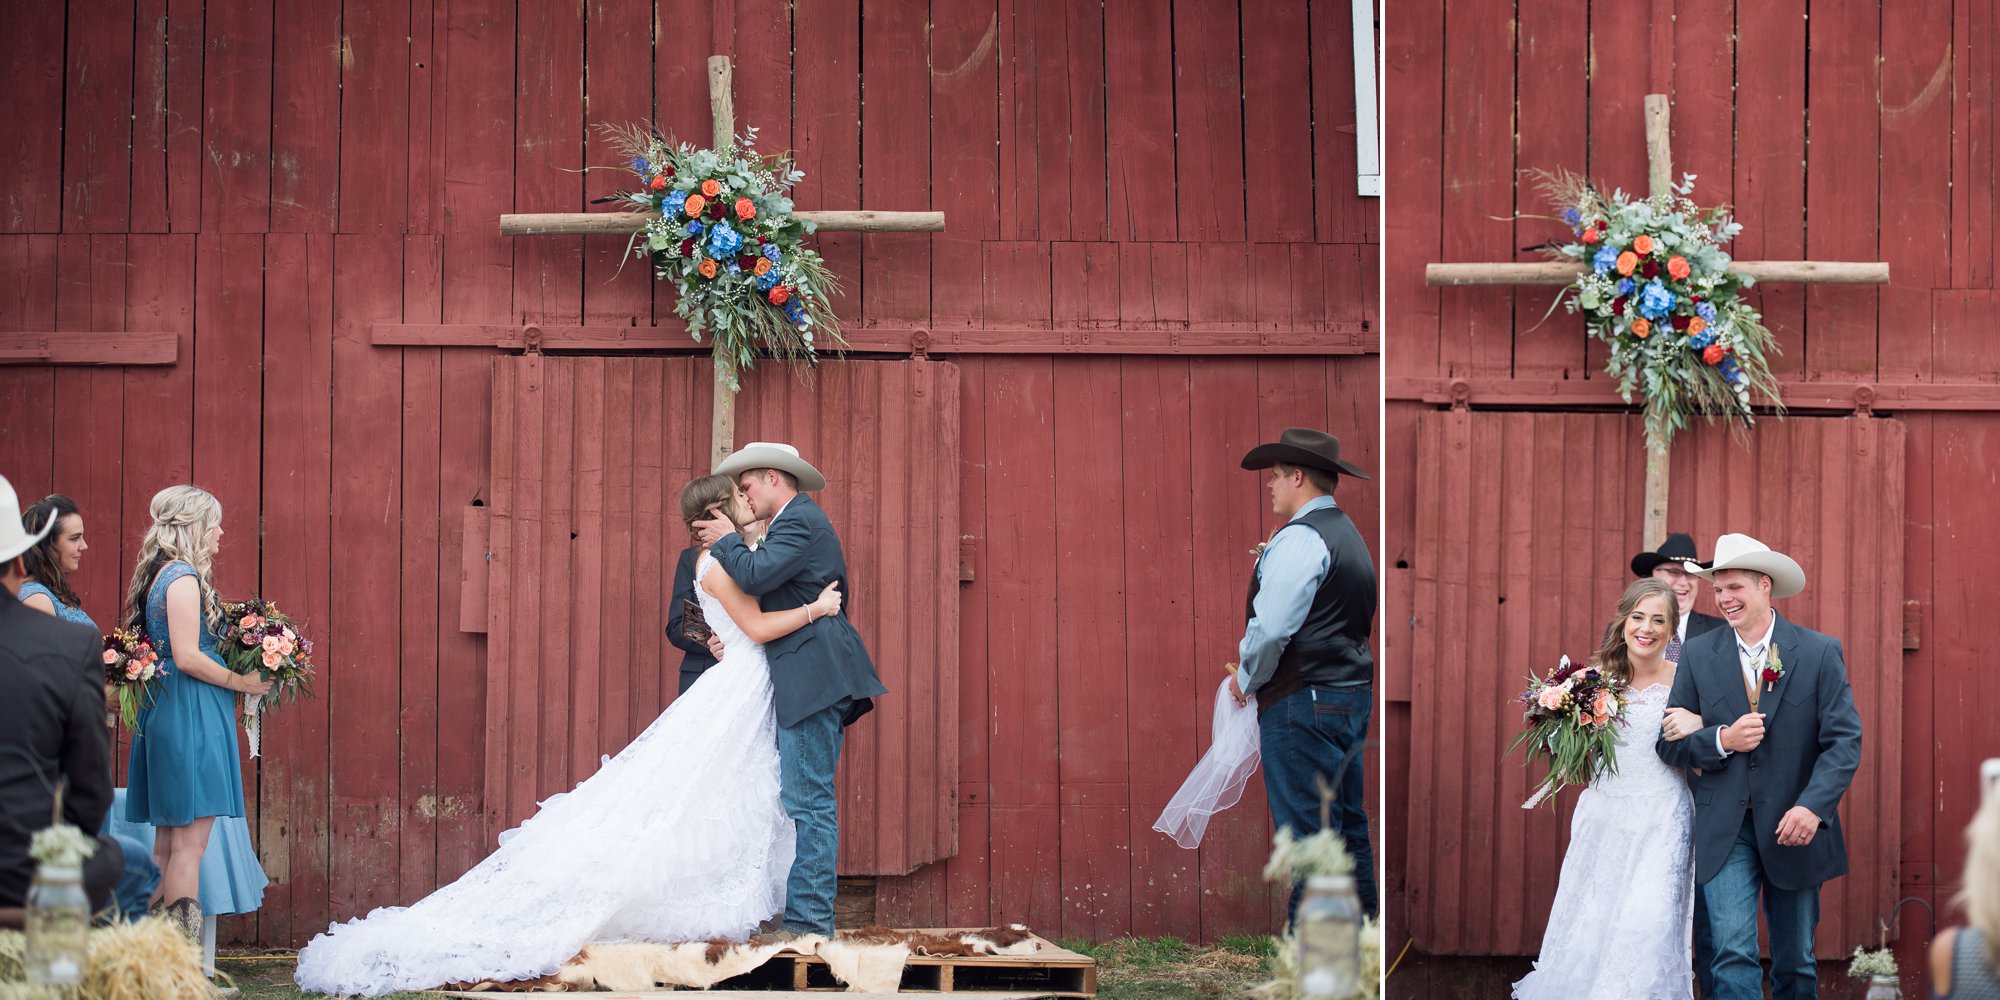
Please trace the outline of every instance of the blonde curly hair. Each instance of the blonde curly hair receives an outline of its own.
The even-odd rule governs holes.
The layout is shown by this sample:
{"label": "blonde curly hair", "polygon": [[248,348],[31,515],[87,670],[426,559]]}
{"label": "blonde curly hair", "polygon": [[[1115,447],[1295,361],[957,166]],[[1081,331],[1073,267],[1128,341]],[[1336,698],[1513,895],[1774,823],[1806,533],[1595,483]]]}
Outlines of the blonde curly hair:
{"label": "blonde curly hair", "polygon": [[1963,887],[1956,900],[1965,911],[1969,924],[1980,932],[1985,946],[1985,960],[1989,970],[2000,972],[2000,788],[1986,791],[1981,805],[1966,830],[1968,848],[1963,877]]}
{"label": "blonde curly hair", "polygon": [[152,521],[143,538],[136,565],[126,596],[125,627],[143,631],[148,595],[158,572],[172,561],[182,561],[195,568],[201,588],[204,617],[210,630],[218,634],[223,630],[222,604],[214,588],[211,571],[215,548],[209,541],[210,533],[221,524],[223,512],[220,502],[210,493],[192,485],[171,486],[156,493],[149,504]]}

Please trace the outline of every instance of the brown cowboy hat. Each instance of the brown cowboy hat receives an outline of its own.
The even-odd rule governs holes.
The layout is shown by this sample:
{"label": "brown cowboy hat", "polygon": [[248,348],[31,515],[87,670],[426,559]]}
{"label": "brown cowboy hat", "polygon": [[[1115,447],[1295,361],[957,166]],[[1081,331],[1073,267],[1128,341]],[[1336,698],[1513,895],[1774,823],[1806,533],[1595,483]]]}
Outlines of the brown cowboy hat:
{"label": "brown cowboy hat", "polygon": [[1370,476],[1354,465],[1340,458],[1340,442],[1338,438],[1322,431],[1295,427],[1285,429],[1277,442],[1258,445],[1245,455],[1241,463],[1242,469],[1255,470],[1269,468],[1278,463],[1318,469],[1367,480]]}

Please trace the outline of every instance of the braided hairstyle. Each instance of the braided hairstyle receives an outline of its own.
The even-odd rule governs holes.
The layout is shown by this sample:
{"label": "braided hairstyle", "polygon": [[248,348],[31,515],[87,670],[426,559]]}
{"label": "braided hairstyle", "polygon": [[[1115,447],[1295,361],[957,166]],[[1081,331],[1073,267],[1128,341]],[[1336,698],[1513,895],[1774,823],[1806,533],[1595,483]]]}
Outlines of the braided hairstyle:
{"label": "braided hairstyle", "polygon": [[148,594],[160,570],[173,561],[183,561],[195,568],[201,587],[204,618],[210,630],[220,635],[223,627],[222,605],[212,582],[212,560],[216,550],[208,540],[210,532],[221,524],[223,510],[218,500],[206,491],[190,485],[171,486],[156,493],[149,504],[152,521],[144,536],[126,598],[125,627],[143,631]]}

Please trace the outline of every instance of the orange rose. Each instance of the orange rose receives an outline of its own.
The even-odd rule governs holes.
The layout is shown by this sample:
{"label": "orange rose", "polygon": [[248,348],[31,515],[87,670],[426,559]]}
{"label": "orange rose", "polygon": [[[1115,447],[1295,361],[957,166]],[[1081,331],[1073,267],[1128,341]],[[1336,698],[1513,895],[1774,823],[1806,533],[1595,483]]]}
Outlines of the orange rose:
{"label": "orange rose", "polygon": [[740,220],[749,220],[755,217],[756,210],[753,202],[747,198],[738,198],[734,203],[734,212]]}
{"label": "orange rose", "polygon": [[696,194],[689,196],[686,201],[684,211],[690,217],[699,217],[707,202],[703,196]]}
{"label": "orange rose", "polygon": [[1623,276],[1629,276],[1638,265],[1638,257],[1633,251],[1625,251],[1618,256],[1616,263],[1616,270]]}
{"label": "orange rose", "polygon": [[1594,244],[1598,242],[1600,238],[1598,231],[1593,227],[1584,229],[1581,235],[1582,242],[1586,244]]}
{"label": "orange rose", "polygon": [[1632,326],[1632,330],[1635,335],[1642,339],[1648,337],[1652,331],[1650,322],[1644,318],[1634,319]]}
{"label": "orange rose", "polygon": [[1701,333],[1708,325],[1706,321],[1698,316],[1690,319],[1687,329],[1688,336],[1692,336]]}
{"label": "orange rose", "polygon": [[703,182],[701,186],[701,193],[710,198],[716,197],[721,192],[721,185],[716,179],[710,179]]}
{"label": "orange rose", "polygon": [[1677,255],[1670,258],[1667,267],[1670,276],[1677,280],[1684,280],[1691,274],[1691,267],[1683,257]]}
{"label": "orange rose", "polygon": [[769,259],[759,256],[753,269],[755,275],[760,276],[764,274],[774,266]]}
{"label": "orange rose", "polygon": [[1650,254],[1653,249],[1653,239],[1648,235],[1643,234],[1636,237],[1633,242],[1633,248],[1638,254],[1643,255]]}
{"label": "orange rose", "polygon": [[790,289],[786,286],[780,285],[771,289],[769,293],[769,301],[776,305],[781,305],[789,299],[791,294]]}
{"label": "orange rose", "polygon": [[1721,344],[1712,344],[1704,350],[1702,357],[1705,362],[1711,365],[1719,365],[1725,356],[1725,350]]}
{"label": "orange rose", "polygon": [[705,278],[715,278],[719,270],[719,263],[714,259],[708,258],[703,260],[699,267],[700,274]]}

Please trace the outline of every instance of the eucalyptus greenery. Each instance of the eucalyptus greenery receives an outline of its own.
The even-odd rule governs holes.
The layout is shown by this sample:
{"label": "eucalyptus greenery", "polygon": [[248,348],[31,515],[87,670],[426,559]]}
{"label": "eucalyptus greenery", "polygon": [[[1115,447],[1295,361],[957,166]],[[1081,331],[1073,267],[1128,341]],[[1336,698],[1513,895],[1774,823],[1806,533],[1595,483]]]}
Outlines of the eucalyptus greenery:
{"label": "eucalyptus greenery", "polygon": [[1581,262],[1587,269],[1562,292],[1561,302],[1569,312],[1583,314],[1591,334],[1610,346],[1607,374],[1616,379],[1626,403],[1643,396],[1648,448],[1663,451],[1697,414],[1711,421],[1720,416],[1739,432],[1755,424],[1754,397],[1761,395],[1782,410],[1779,388],[1766,359],[1779,351],[1759,312],[1743,297],[1755,279],[1731,270],[1731,258],[1722,248],[1742,231],[1726,206],[1703,208],[1692,201],[1694,175],[1688,174],[1666,194],[1637,199],[1616,188],[1609,195],[1574,173],[1537,172],[1543,194],[1560,209],[1560,220],[1569,226],[1574,240],[1548,248],[1554,259]]}
{"label": "eucalyptus greenery", "polygon": [[634,124],[601,127],[642,185],[609,198],[659,215],[627,243],[630,254],[649,259],[656,279],[673,282],[679,292],[675,308],[696,342],[710,343],[719,381],[734,392],[741,372],[754,368],[760,356],[781,360],[807,378],[822,352],[846,347],[830,299],[841,291],[819,254],[803,243],[816,227],[795,215],[790,192],[805,176],[784,156],[757,153],[755,127],[718,150],[672,142],[655,129]]}

